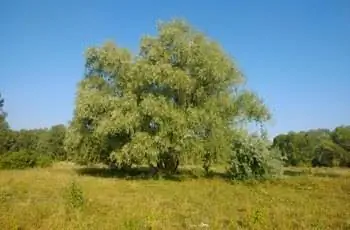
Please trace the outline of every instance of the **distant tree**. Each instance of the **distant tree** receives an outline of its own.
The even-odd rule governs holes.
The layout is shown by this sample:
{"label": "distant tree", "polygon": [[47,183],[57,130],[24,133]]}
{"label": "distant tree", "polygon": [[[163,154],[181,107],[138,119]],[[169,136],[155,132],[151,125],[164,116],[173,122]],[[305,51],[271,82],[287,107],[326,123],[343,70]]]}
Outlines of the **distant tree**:
{"label": "distant tree", "polygon": [[290,132],[287,134],[283,134],[279,135],[274,138],[272,146],[279,148],[283,156],[286,156],[286,165],[295,165],[293,166],[302,165],[325,166],[329,167],[338,166],[350,166],[350,151],[348,151],[350,142],[350,130],[349,126],[340,126],[332,131],[325,129],[316,129],[299,132]]}
{"label": "distant tree", "polygon": [[308,139],[307,134],[300,132],[299,133],[293,132],[289,132],[288,134],[284,135],[280,135],[274,138],[273,145],[278,148],[279,148],[286,160],[286,164],[295,166],[300,165],[307,164],[307,162],[311,162],[311,159]]}
{"label": "distant tree", "polygon": [[334,142],[340,146],[345,150],[349,152],[350,152],[350,126],[338,126],[340,127],[336,127],[332,133],[332,137]]}
{"label": "distant tree", "polygon": [[291,155],[289,151],[288,145],[289,143],[288,135],[286,134],[281,134],[277,136],[273,139],[273,141],[272,146],[277,148],[280,149],[281,153],[282,156],[286,158],[286,160],[288,160],[287,157]]}
{"label": "distant tree", "polygon": [[345,151],[341,160],[340,165],[350,167],[350,126],[339,126],[334,129],[332,133],[332,138],[334,142],[335,143],[341,148],[345,150]]}
{"label": "distant tree", "polygon": [[254,93],[243,88],[244,78],[236,65],[217,43],[210,40],[181,20],[176,20],[166,23],[160,23],[158,27],[158,35],[154,37],[142,37],[139,54],[134,58],[129,51],[109,42],[100,47],[89,48],[86,53],[86,77],[79,83],[74,117],[67,131],[65,143],[66,149],[72,157],[81,162],[96,162],[115,163],[122,167],[129,167],[133,164],[146,163],[174,173],[182,160],[190,156],[202,158],[204,169],[209,170],[212,163],[222,159],[228,159],[232,154],[233,140],[240,123],[255,121],[263,122],[271,118],[268,110],[261,100]]}
{"label": "distant tree", "polygon": [[22,154],[28,154],[34,158],[38,160],[38,165],[47,164],[49,158],[47,157],[52,156],[61,160],[66,159],[66,155],[63,144],[65,135],[65,127],[62,125],[53,126],[50,130],[48,129],[23,129],[19,131],[11,130],[6,120],[6,114],[3,108],[5,100],[0,96],[0,154],[2,159],[4,159],[3,163],[10,159],[11,163],[17,159],[28,159],[24,157],[22,158],[16,158]]}
{"label": "distant tree", "polygon": [[1,92],[0,94],[0,109],[1,113],[4,105],[4,100],[1,95]]}
{"label": "distant tree", "polygon": [[55,125],[40,135],[38,143],[38,152],[52,156],[54,159],[59,160],[66,160],[67,158],[66,152],[64,149],[64,142],[66,130],[66,128],[64,125],[60,124],[61,125]]}
{"label": "distant tree", "polygon": [[330,140],[323,140],[315,147],[314,152],[314,158],[312,161],[312,165],[315,166],[321,166],[328,167],[341,166],[342,162],[342,161],[346,155],[347,154],[345,150]]}
{"label": "distant tree", "polygon": [[6,120],[6,114],[3,108],[5,102],[0,93],[0,155],[5,153],[6,151],[7,153],[9,142],[10,142],[9,138],[9,134],[10,130],[9,131],[9,126]]}
{"label": "distant tree", "polygon": [[44,129],[32,129],[30,130],[26,129],[22,129],[22,130],[14,132],[12,133],[14,140],[15,140],[10,149],[10,151],[16,152],[19,151],[24,150],[28,151],[35,152],[39,149],[38,143],[39,145],[40,136],[47,131]]}
{"label": "distant tree", "polygon": [[0,130],[4,130],[9,128],[8,123],[6,121],[6,115],[7,115],[4,110],[3,108],[5,103],[4,97],[3,99],[1,93],[0,94]]}

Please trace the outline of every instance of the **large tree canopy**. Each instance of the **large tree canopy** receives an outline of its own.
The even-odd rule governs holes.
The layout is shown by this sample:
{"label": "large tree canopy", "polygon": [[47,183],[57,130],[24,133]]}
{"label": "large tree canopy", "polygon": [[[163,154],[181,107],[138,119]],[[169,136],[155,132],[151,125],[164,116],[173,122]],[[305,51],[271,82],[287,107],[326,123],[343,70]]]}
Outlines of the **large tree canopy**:
{"label": "large tree canopy", "polygon": [[232,141],[242,122],[262,122],[271,118],[268,110],[261,100],[252,92],[244,89],[244,77],[231,57],[216,43],[180,19],[158,24],[158,34],[154,36],[146,36],[142,38],[138,55],[134,56],[127,50],[109,42],[99,47],[89,48],[86,53],[85,78],[79,84],[76,100],[76,106],[73,119],[67,132],[65,146],[75,159],[86,162],[113,162],[126,166],[133,164],[147,163],[171,170],[175,170],[179,162],[190,157],[197,157],[204,160],[205,164],[220,160],[226,160],[232,151]]}

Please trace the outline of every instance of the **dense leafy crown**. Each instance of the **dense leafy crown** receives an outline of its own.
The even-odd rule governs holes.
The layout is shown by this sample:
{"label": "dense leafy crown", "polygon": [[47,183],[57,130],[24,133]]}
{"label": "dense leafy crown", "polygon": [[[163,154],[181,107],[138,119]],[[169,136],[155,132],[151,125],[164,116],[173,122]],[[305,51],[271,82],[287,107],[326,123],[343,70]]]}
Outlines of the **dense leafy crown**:
{"label": "dense leafy crown", "polygon": [[243,88],[244,78],[236,65],[217,43],[210,40],[180,19],[158,24],[158,33],[156,37],[147,36],[142,38],[138,55],[133,57],[129,51],[109,42],[99,47],[89,48],[86,53],[86,77],[79,83],[74,117],[67,132],[66,147],[69,152],[74,153],[78,159],[90,162],[123,162],[127,164],[138,163],[156,163],[163,155],[181,160],[189,156],[204,157],[217,160],[229,155],[232,150],[232,139],[239,123],[250,121],[264,121],[270,118],[269,112],[259,98],[253,93]]}

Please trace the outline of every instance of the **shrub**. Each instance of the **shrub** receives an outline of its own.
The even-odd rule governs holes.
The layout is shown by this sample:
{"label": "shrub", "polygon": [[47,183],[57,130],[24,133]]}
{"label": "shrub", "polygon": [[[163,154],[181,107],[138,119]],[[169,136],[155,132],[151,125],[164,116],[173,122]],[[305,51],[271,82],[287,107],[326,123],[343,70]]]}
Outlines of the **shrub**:
{"label": "shrub", "polygon": [[36,160],[36,166],[38,167],[45,168],[43,167],[48,167],[52,165],[53,161],[52,157],[48,155],[40,154],[41,155],[37,155]]}
{"label": "shrub", "polygon": [[64,196],[66,203],[67,208],[70,209],[79,209],[83,207],[85,201],[82,188],[81,188],[79,184],[74,181],[72,181],[66,189],[64,195],[66,196]]}
{"label": "shrub", "polygon": [[266,141],[260,138],[247,135],[242,135],[233,142],[233,149],[231,157],[229,161],[228,173],[232,179],[237,179],[241,180],[248,179],[261,179],[270,177],[275,176],[281,174],[282,170],[282,158],[280,153],[276,148],[269,149],[268,144]]}
{"label": "shrub", "polygon": [[52,161],[50,157],[45,155],[41,155],[35,154],[30,151],[24,150],[19,150],[21,151],[11,152],[6,154],[0,157],[0,168],[3,169],[19,169],[32,168],[37,166],[42,167],[46,167],[51,165]]}
{"label": "shrub", "polygon": [[2,156],[0,160],[0,168],[5,169],[21,169],[34,167],[36,164],[36,159],[34,155],[31,152],[22,150],[20,151],[8,153]]}

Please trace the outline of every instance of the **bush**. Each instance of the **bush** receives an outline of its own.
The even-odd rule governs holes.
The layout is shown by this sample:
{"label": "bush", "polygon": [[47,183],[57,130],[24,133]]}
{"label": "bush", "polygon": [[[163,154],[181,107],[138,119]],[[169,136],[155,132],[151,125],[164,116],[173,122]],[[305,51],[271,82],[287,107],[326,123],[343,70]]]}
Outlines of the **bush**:
{"label": "bush", "polygon": [[32,168],[37,166],[42,167],[47,167],[51,165],[52,161],[50,157],[45,155],[41,155],[35,154],[29,151],[23,150],[19,150],[21,151],[11,152],[6,154],[0,157],[0,169],[19,169]]}
{"label": "bush", "polygon": [[41,154],[36,157],[36,166],[38,167],[45,168],[43,167],[48,167],[52,165],[53,160],[51,156]]}
{"label": "bush", "polygon": [[79,209],[83,207],[85,201],[83,191],[81,187],[77,182],[73,181],[66,187],[65,191],[64,196],[66,202],[66,206],[69,210],[74,209]]}
{"label": "bush", "polygon": [[241,180],[248,179],[261,179],[279,175],[281,174],[283,166],[282,162],[282,158],[280,153],[276,148],[269,149],[268,144],[266,141],[260,138],[247,135],[242,135],[234,141],[233,146],[233,150],[231,158],[229,162],[228,173],[232,179],[237,179]]}
{"label": "bush", "polygon": [[36,158],[33,154],[28,151],[24,151],[22,150],[20,151],[8,153],[2,156],[0,160],[0,168],[5,169],[18,169],[31,168],[35,166],[36,164]]}

